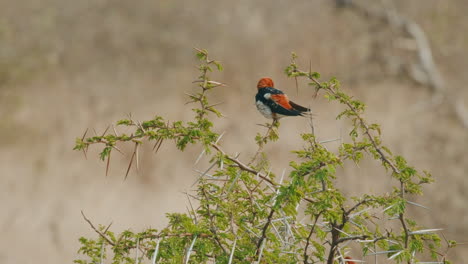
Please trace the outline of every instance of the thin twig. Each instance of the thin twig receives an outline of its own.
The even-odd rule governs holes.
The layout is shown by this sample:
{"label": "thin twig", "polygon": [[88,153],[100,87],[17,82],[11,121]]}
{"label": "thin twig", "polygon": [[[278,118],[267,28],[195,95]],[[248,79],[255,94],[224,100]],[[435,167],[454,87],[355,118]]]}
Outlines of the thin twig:
{"label": "thin twig", "polygon": [[266,127],[268,128],[265,134],[261,139],[259,146],[256,152],[250,161],[249,160],[248,166],[249,166],[255,161],[257,157],[262,151],[264,147],[265,143],[264,141],[266,140],[271,132],[274,128],[275,120],[273,120],[272,124],[270,124],[267,126]]}
{"label": "thin twig", "polygon": [[314,222],[307,238],[306,243],[306,247],[305,245],[303,256],[304,260],[304,264],[308,264],[308,259],[309,257],[307,253],[309,245],[310,245],[310,240],[315,230],[316,225],[319,218],[322,213],[323,212],[318,212],[320,213],[316,215]]}
{"label": "thin twig", "polygon": [[94,231],[100,235],[103,239],[107,241],[107,243],[113,246],[115,246],[115,243],[106,236],[105,233],[102,232],[94,226],[90,220],[86,217],[83,211],[81,211],[81,213],[84,219],[91,227]]}
{"label": "thin twig", "polygon": [[237,164],[241,170],[248,172],[254,175],[257,175],[264,180],[274,186],[277,186],[277,184],[273,182],[273,181],[263,174],[260,173],[248,166],[243,163],[236,158],[234,158],[228,155],[223,151],[219,145],[215,144],[211,144],[211,146],[219,152],[229,160]]}

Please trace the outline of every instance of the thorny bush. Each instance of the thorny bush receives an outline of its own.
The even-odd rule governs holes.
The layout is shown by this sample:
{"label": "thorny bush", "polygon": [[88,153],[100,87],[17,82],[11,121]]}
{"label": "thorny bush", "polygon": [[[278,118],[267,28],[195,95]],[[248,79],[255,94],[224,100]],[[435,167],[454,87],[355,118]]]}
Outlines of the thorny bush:
{"label": "thorny bush", "polygon": [[[432,182],[431,175],[411,167],[403,157],[395,155],[382,143],[380,126],[364,119],[365,104],[344,93],[336,79],[321,82],[319,73],[300,70],[296,63],[296,55],[292,54],[292,63],[284,70],[288,76],[294,78],[306,78],[317,93],[322,93],[330,101],[344,105],[344,110],[336,118],[350,120],[349,141],[342,143],[336,153],[330,151],[315,138],[312,125],[311,133],[302,134],[303,149],[293,151],[297,156],[296,160],[290,162],[291,170],[288,175],[276,175],[269,163],[267,154],[263,152],[264,145],[279,139],[278,129],[279,123],[266,124],[266,134],[258,133],[255,138],[258,145],[257,152],[248,163],[225,152],[221,146],[221,135],[214,131],[212,119],[223,115],[209,101],[207,95],[211,90],[223,87],[222,83],[210,79],[209,72],[223,69],[220,63],[209,58],[206,50],[197,50],[197,56],[202,63],[198,66],[200,74],[195,82],[198,86],[198,92],[189,95],[190,102],[197,104],[193,122],[169,122],[159,115],[145,122],[136,122],[130,118],[118,121],[117,126],[126,126],[133,132],[129,135],[106,132],[99,136],[77,138],[75,150],[87,152],[89,145],[102,144],[101,159],[107,162],[106,174],[109,167],[111,153],[118,150],[117,144],[127,143],[135,145],[125,178],[136,161],[140,145],[151,143],[158,150],[163,141],[173,141],[182,152],[190,144],[197,144],[203,147],[203,153],[210,158],[214,172],[200,174],[195,192],[188,194],[191,209],[186,213],[176,213],[166,214],[170,224],[161,230],[149,229],[136,233],[129,230],[116,234],[104,226],[96,226],[83,214],[85,219],[98,234],[93,238],[80,237],[81,247],[78,252],[86,256],[74,263],[102,263],[106,259],[111,259],[113,263],[138,263],[145,260],[152,263],[272,263],[345,263],[346,250],[351,246],[361,248],[363,257],[373,255],[372,260],[386,258],[398,263],[415,263],[422,260],[432,259],[433,263],[450,263],[446,259],[447,250],[457,244],[453,241],[442,242],[437,229],[425,229],[406,216],[408,205],[419,205],[409,200],[414,195],[423,195],[422,185]],[[363,195],[359,197],[347,197],[335,185],[339,178],[336,174],[337,168],[344,166],[344,161],[351,160],[357,164],[367,155],[378,161],[387,171],[375,177],[393,177],[395,184],[388,187],[388,191],[380,195]],[[377,217],[389,223],[397,224],[397,228],[388,228],[379,221],[373,221]],[[358,260],[361,256],[352,256]]]}

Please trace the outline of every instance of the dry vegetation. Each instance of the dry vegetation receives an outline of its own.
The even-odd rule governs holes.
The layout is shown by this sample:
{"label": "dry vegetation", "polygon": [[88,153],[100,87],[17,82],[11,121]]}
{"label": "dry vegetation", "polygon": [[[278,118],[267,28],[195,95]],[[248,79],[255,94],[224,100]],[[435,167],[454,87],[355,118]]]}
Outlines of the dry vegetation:
{"label": "dry vegetation", "polygon": [[[428,226],[445,229],[445,235],[460,242],[466,241],[468,216],[466,172],[468,168],[468,133],[454,113],[452,105],[456,102],[468,102],[467,81],[468,55],[465,50],[468,45],[468,18],[465,13],[467,2],[463,0],[438,1],[434,0],[394,1],[399,12],[420,24],[432,45],[435,61],[444,78],[446,90],[442,102],[431,106],[432,91],[426,86],[411,82],[400,66],[411,58],[410,52],[401,50],[402,43],[412,45],[395,31],[350,10],[337,10],[331,1],[233,1],[170,1],[92,1],[25,0],[21,1],[0,1],[0,145],[0,197],[1,263],[70,262],[76,255],[78,236],[93,233],[79,215],[81,209],[97,223],[113,223],[114,229],[163,226],[164,212],[185,211],[185,197],[181,192],[189,189],[197,177],[193,173],[194,154],[201,150],[193,148],[182,155],[167,144],[162,146],[164,155],[154,155],[146,148],[141,158],[142,169],[123,182],[126,164],[119,165],[116,157],[108,177],[104,177],[105,163],[97,163],[95,156],[88,161],[72,150],[74,139],[87,127],[102,132],[107,125],[131,112],[135,119],[148,119],[156,113],[172,119],[186,119],[191,114],[182,94],[192,89],[191,81],[196,73],[192,47],[203,47],[223,62],[225,70],[217,79],[229,84],[212,101],[224,101],[220,108],[227,117],[217,125],[231,139],[225,149],[247,155],[255,151],[253,136],[264,119],[256,110],[253,102],[256,81],[263,76],[273,76],[278,86],[303,103],[311,103],[316,115],[316,131],[321,139],[339,138],[342,125],[333,119],[339,110],[324,106],[324,99],[312,100],[312,93],[302,82],[297,96],[294,81],[286,79],[282,71],[289,62],[291,50],[299,54],[306,66],[311,58],[312,67],[326,77],[336,76],[346,88],[369,105],[369,119],[381,123],[385,141],[417,167],[432,171],[436,181],[418,201],[433,208],[429,211],[414,208],[413,213]],[[343,188],[349,193],[376,192],[382,183],[373,181],[375,173],[381,173],[370,160],[359,168],[342,173]],[[280,167],[286,168],[292,154],[280,151],[283,146],[297,146],[301,140],[286,135],[308,129],[308,123],[300,119],[284,119],[280,131],[282,140],[267,147]],[[450,257],[458,264],[468,256],[466,246],[460,246]],[[130,157],[120,157],[125,163]]]}

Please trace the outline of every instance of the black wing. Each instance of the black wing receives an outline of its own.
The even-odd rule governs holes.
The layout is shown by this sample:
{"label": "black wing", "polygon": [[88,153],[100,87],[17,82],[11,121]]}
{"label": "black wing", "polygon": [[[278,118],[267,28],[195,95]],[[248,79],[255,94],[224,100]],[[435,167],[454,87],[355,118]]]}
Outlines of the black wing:
{"label": "black wing", "polygon": [[291,101],[289,101],[290,105],[296,110],[300,111],[301,112],[310,112],[310,109],[297,104]]}

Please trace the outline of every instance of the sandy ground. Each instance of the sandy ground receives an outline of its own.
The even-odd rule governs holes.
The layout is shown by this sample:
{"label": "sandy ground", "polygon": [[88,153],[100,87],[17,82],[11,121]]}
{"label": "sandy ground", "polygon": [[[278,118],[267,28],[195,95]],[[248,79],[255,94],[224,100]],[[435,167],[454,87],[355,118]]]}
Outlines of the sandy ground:
{"label": "sandy ground", "polygon": [[[430,212],[413,207],[410,212],[430,228],[444,228],[445,237],[466,242],[468,217],[466,172],[468,168],[468,132],[454,116],[451,105],[456,99],[468,102],[466,66],[468,59],[465,49],[468,45],[468,18],[465,14],[466,2],[462,0],[440,1],[435,0],[395,1],[396,8],[419,23],[427,33],[438,66],[446,82],[446,98],[439,105],[426,105],[433,95],[428,87],[416,84],[387,64],[389,59],[404,55],[392,51],[391,31],[348,10],[337,10],[331,1],[298,1],[293,4],[286,1],[206,1],[202,3],[177,1],[72,1],[42,0],[4,1],[0,3],[0,173],[0,263],[70,263],[77,255],[79,237],[94,235],[80,216],[81,209],[96,223],[107,224],[112,222],[115,230],[131,229],[137,231],[147,227],[162,227],[165,223],[164,213],[185,211],[186,201],[183,192],[190,189],[196,178],[193,163],[201,149],[193,146],[181,154],[168,142],[155,156],[149,147],[143,150],[140,173],[133,172],[126,182],[123,178],[129,157],[115,157],[109,175],[105,177],[105,164],[97,160],[97,151],[91,150],[86,160],[81,152],[72,151],[74,141],[88,128],[101,132],[110,124],[131,112],[135,119],[144,120],[158,114],[170,120],[188,120],[191,116],[190,105],[185,105],[184,93],[194,88],[191,82],[197,75],[192,47],[206,48],[226,69],[213,77],[230,85],[213,93],[212,102],[224,101],[219,108],[227,117],[216,122],[216,130],[227,131],[222,144],[229,153],[239,152],[246,160],[254,151],[254,136],[261,128],[255,124],[266,122],[254,107],[255,84],[260,77],[272,76],[278,86],[303,104],[310,104],[317,115],[315,124],[319,139],[338,138],[345,124],[334,119],[339,110],[321,98],[313,101],[305,83],[300,83],[300,95],[296,94],[294,81],[286,78],[282,72],[293,50],[301,56],[299,62],[306,67],[310,64],[326,78],[336,76],[348,91],[368,104],[368,120],[382,124],[384,142],[419,168],[430,170],[437,183],[427,187],[425,195],[414,200],[431,207]],[[375,162],[366,160],[361,166],[340,172],[338,183],[349,194],[382,191],[391,181],[384,182]],[[293,156],[288,150],[301,147],[298,132],[308,131],[308,123],[303,119],[290,118],[282,121],[280,141],[268,146],[277,171],[281,171]],[[450,253],[455,263],[462,263],[467,256],[466,244]],[[132,146],[121,146],[128,154]]]}

